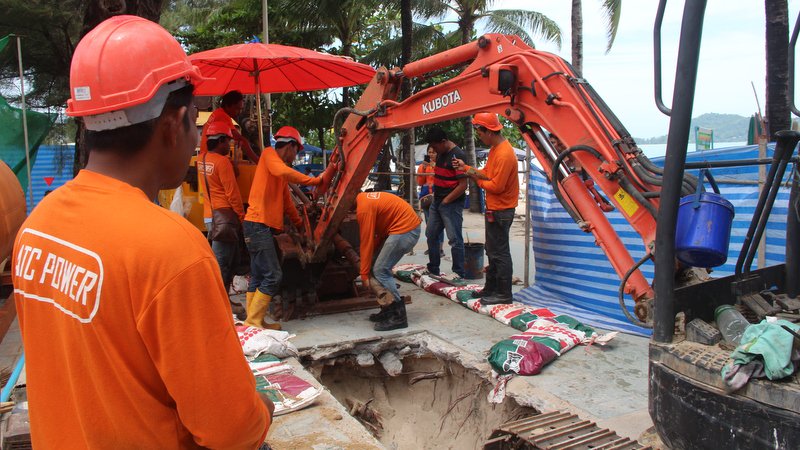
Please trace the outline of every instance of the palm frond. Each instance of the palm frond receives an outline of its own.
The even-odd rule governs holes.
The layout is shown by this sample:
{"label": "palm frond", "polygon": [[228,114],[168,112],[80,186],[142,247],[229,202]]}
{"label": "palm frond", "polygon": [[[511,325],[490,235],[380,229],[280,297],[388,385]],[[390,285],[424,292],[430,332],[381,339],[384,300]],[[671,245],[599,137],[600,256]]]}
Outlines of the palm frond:
{"label": "palm frond", "polygon": [[602,8],[606,22],[608,41],[606,52],[607,54],[609,52],[614,42],[618,30],[621,13],[621,4],[622,0],[603,0],[602,4]]}
{"label": "palm frond", "polygon": [[429,19],[441,18],[449,11],[448,2],[445,0],[412,0],[412,9],[415,15],[419,16],[420,18],[428,20]]}
{"label": "palm frond", "polygon": [[519,35],[525,42],[533,46],[534,42],[532,36],[537,36],[554,43],[560,48],[562,41],[562,33],[560,28],[552,19],[541,13],[533,11],[515,10],[497,10],[487,13],[485,17],[488,21],[487,28],[490,32]]}
{"label": "palm frond", "polygon": [[[442,33],[440,27],[434,25],[415,23],[413,25],[413,37],[412,60],[420,59],[431,54],[431,49],[435,52],[451,48],[446,34]],[[400,65],[400,56],[402,53],[402,36],[398,36],[385,42],[379,47],[367,54],[361,61],[374,66],[384,66],[391,67]]]}

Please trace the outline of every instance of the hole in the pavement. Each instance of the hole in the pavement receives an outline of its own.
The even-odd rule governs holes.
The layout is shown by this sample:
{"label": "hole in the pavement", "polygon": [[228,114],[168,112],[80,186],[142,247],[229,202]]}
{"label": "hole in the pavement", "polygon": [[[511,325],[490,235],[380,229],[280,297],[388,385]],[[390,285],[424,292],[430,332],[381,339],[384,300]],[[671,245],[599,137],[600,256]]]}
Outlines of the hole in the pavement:
{"label": "hole in the pavement", "polygon": [[311,370],[320,382],[329,389],[335,398],[385,446],[392,449],[480,449],[493,431],[505,422],[536,414],[536,410],[518,405],[510,396],[500,404],[490,404],[486,398],[493,385],[476,370],[466,368],[455,359],[441,359],[429,351],[406,347],[402,349],[385,348],[374,354],[357,351],[313,363]]}

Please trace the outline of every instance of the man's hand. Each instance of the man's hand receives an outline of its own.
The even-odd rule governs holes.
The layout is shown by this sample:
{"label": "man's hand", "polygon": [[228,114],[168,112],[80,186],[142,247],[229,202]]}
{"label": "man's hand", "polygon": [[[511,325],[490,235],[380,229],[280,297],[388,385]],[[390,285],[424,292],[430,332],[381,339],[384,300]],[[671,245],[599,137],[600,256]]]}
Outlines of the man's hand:
{"label": "man's hand", "polygon": [[269,412],[270,418],[270,422],[273,416],[274,418],[274,411],[275,407],[273,403],[267,395],[261,392],[258,392],[259,395],[261,400],[265,405],[267,408]]}
{"label": "man's hand", "polygon": [[453,158],[452,161],[452,165],[455,170],[462,171],[466,171],[466,165],[464,161],[457,158]]}
{"label": "man's hand", "polygon": [[362,275],[362,286],[367,289],[370,289],[371,291],[371,286],[370,284],[369,277],[364,278]]}

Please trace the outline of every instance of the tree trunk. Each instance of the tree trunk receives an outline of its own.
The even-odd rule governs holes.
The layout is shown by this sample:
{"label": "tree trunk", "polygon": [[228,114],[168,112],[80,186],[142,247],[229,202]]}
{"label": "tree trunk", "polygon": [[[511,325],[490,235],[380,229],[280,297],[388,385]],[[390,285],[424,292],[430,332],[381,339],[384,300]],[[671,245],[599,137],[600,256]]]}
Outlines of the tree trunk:
{"label": "tree trunk", "polygon": [[377,179],[375,189],[377,191],[382,191],[391,190],[391,176],[389,175],[391,158],[392,157],[391,144],[388,140],[384,145],[379,157],[378,170],[379,173]]}
{"label": "tree trunk", "polygon": [[571,15],[571,42],[572,64],[573,67],[577,76],[582,76],[583,45],[582,42],[582,4],[581,0],[572,0]]}
{"label": "tree trunk", "polygon": [[[409,162],[413,159],[414,151],[414,129],[412,128],[403,133],[402,138],[400,156],[398,159],[402,158],[403,163],[410,166],[406,172],[408,173],[403,178],[406,191],[402,193],[405,200],[410,198],[410,202],[414,207],[418,204],[416,195],[412,195],[416,192],[414,174],[415,168],[415,164]],[[411,0],[401,0],[401,27],[402,37],[401,66],[404,66],[411,61],[412,51],[412,46],[413,20],[411,6]],[[411,96],[411,88],[409,79],[404,79],[401,86],[401,96],[403,100]],[[398,164],[401,168],[403,164]]]}
{"label": "tree trunk", "polygon": [[[113,16],[125,14],[139,16],[155,22],[159,22],[164,0],[90,0],[87,5],[81,30],[81,38],[103,21]],[[83,121],[78,119],[75,140],[75,158],[73,166],[73,175],[86,166],[88,159],[88,152],[83,144],[85,128]]]}
{"label": "tree trunk", "polygon": [[788,42],[789,38],[788,17],[788,0],[765,0],[766,24],[766,104],[765,104],[767,128],[771,141],[776,140],[775,133],[781,130],[790,129],[790,100],[788,96]]}
{"label": "tree trunk", "polygon": [[[464,133],[464,140],[463,147],[467,160],[467,164],[474,167],[476,164],[476,159],[474,135],[473,127],[471,121],[471,117],[467,117],[463,119]],[[480,201],[479,188],[475,180],[470,179],[468,183],[469,201],[469,210],[472,212],[480,212]],[[474,24],[465,24],[462,33],[462,44],[466,44],[470,42],[471,37]]]}

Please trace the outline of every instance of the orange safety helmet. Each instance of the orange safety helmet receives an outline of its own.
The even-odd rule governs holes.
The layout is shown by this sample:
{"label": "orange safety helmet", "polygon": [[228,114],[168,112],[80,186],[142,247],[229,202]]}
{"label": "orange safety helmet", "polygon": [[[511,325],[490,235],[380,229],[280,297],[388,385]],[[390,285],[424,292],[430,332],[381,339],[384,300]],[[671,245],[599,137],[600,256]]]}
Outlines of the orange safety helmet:
{"label": "orange safety helmet", "polygon": [[485,127],[489,130],[494,131],[499,131],[502,129],[502,125],[499,120],[496,114],[492,113],[488,113],[484,112],[475,114],[472,120],[473,125]]}
{"label": "orange safety helmet", "polygon": [[84,117],[88,129],[95,131],[117,128],[143,122],[159,116],[169,93],[186,85],[203,79],[198,69],[192,65],[183,49],[176,39],[158,24],[140,17],[128,15],[118,15],[105,20],[87,34],[77,45],[71,62],[70,79],[70,98],[67,103],[67,115],[75,117]]}
{"label": "orange safety helmet", "polygon": [[224,135],[228,137],[228,138],[232,138],[233,136],[229,125],[221,121],[210,122],[206,131],[206,137],[209,138],[216,137],[220,135]]}
{"label": "orange safety helmet", "polygon": [[282,126],[275,134],[276,142],[286,142],[287,139],[296,141],[303,148],[303,140],[298,130],[293,127],[289,126]]}

